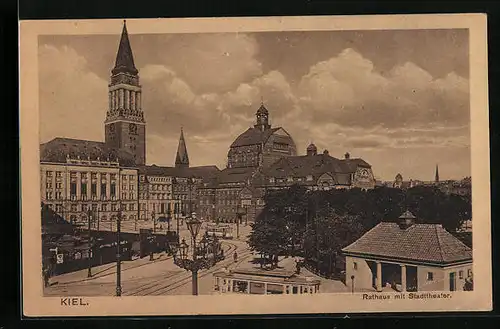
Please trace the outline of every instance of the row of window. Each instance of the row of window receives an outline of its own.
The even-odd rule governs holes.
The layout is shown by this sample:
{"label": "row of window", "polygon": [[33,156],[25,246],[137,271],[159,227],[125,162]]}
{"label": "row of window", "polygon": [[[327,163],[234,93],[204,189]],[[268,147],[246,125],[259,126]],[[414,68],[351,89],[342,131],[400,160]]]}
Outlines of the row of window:
{"label": "row of window", "polygon": [[151,184],[151,188],[150,189],[154,191],[158,190],[159,191],[168,191],[170,187],[170,185],[163,185]]}
{"label": "row of window", "polygon": [[312,181],[313,179],[312,175],[308,175],[304,178],[300,178],[302,177],[297,178],[291,177],[287,177],[285,181],[285,179],[276,179],[273,177],[269,178],[269,182],[272,183],[279,183],[290,182],[294,182],[295,180],[299,182],[304,181]]}
{"label": "row of window", "polygon": [[[129,187],[130,190],[135,190],[136,188],[135,189],[136,185],[134,184],[130,184]],[[127,189],[127,184],[125,183],[122,184],[122,189],[125,190]]]}
{"label": "row of window", "polygon": [[[78,222],[79,220],[84,221],[88,220],[87,219],[87,215],[83,214],[79,216],[75,215],[71,215],[70,217],[70,221],[74,222]],[[102,221],[106,221],[109,219],[108,218],[114,221],[117,219],[117,215],[112,215],[108,217],[107,215],[101,215],[103,216],[99,216],[99,220]],[[126,215],[122,215],[122,220],[127,220],[127,219],[132,221],[136,220],[136,215],[130,215],[127,217]]]}
{"label": "row of window", "polygon": [[[113,203],[111,204],[72,204],[69,210],[72,212],[86,212],[90,210],[94,212],[100,211],[104,212],[111,211],[118,211],[118,204]],[[121,204],[122,211],[133,211],[137,210],[134,203],[129,204]],[[55,207],[56,212],[61,213],[66,209],[60,204],[56,204]],[[49,205],[50,208],[53,208],[53,205]]]}

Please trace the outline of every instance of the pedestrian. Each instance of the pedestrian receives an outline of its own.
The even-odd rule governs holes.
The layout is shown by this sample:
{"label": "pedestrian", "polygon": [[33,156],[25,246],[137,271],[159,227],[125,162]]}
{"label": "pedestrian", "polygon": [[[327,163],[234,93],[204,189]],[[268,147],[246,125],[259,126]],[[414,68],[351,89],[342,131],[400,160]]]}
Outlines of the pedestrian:
{"label": "pedestrian", "polygon": [[233,255],[234,262],[236,263],[237,261],[238,256],[236,250]]}

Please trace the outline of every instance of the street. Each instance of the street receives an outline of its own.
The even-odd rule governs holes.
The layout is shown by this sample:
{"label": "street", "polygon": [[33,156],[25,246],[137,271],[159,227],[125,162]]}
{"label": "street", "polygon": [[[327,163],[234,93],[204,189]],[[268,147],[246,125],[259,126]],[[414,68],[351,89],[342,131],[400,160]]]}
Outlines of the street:
{"label": "street", "polygon": [[[190,272],[180,268],[174,264],[172,257],[162,252],[154,255],[154,260],[150,262],[149,257],[127,261],[123,261],[121,266],[122,272],[121,276],[122,296],[169,295],[190,295],[192,291],[192,277]],[[86,269],[60,275],[51,278],[49,287],[44,288],[44,296],[114,296],[116,287],[116,263],[112,263],[92,268],[93,277],[88,278]],[[212,274],[225,268],[249,268],[257,266],[252,263],[254,256],[245,240],[252,229],[248,226],[240,225],[240,238],[236,240],[236,229],[233,231],[235,238],[231,240],[223,240],[222,245],[226,258],[209,269],[198,271],[198,294],[203,295],[213,294],[213,279]],[[343,292],[347,290],[344,284],[339,281],[320,278],[323,292]],[[294,267],[294,258],[281,258],[278,266],[292,271]],[[187,243],[190,239],[190,234],[185,225],[179,229],[181,239],[185,238]],[[127,223],[121,226],[127,231],[134,231],[135,222]],[[232,255],[236,251],[238,255],[238,261],[234,262]],[[316,276],[303,268],[305,275]],[[101,225],[100,230],[111,229]],[[146,224],[139,227],[146,228]]]}

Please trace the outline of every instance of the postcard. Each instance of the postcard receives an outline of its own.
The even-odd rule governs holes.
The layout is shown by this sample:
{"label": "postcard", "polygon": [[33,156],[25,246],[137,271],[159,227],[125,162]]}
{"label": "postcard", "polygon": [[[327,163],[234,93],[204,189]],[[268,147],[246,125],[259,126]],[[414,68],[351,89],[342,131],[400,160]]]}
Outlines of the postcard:
{"label": "postcard", "polygon": [[486,15],[480,14],[410,15],[70,20],[20,21],[20,126],[22,230],[22,304],[25,317],[44,316],[244,315],[391,312],[484,311],[492,309],[489,142]]}

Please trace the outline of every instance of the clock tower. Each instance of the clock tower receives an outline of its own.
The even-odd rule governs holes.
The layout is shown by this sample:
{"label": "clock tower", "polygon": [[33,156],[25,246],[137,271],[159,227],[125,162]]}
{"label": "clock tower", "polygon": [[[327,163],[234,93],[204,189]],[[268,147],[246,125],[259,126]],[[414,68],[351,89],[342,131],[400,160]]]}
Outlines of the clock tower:
{"label": "clock tower", "polygon": [[114,67],[111,72],[111,78],[109,86],[109,108],[106,114],[105,127],[105,141],[110,147],[122,149],[127,151],[134,155],[136,165],[144,165],[146,158],[145,123],[141,102],[142,90],[139,80],[138,71],[135,66],[125,21],[124,22],[123,28]]}

